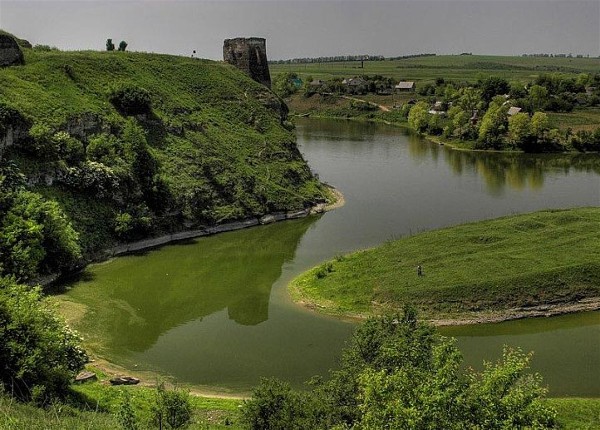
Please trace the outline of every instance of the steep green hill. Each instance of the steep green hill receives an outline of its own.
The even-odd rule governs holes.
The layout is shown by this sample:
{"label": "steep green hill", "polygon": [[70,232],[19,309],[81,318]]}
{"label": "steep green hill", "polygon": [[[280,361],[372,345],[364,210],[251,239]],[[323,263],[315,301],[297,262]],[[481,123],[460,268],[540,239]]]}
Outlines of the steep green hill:
{"label": "steep green hill", "polygon": [[273,93],[231,66],[211,61],[156,54],[116,52],[44,52],[26,49],[24,66],[0,69],[0,159],[13,161],[26,177],[27,188],[59,203],[79,234],[84,256],[89,256],[115,242],[133,240],[158,234],[277,212],[303,209],[327,198],[328,193],[313,176],[298,150],[286,116],[287,108]]}

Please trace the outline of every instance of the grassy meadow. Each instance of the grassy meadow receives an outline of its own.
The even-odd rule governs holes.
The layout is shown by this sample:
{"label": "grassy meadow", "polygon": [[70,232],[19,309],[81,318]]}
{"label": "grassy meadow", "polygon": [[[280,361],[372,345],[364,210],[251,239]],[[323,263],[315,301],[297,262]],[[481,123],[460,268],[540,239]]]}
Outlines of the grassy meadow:
{"label": "grassy meadow", "polygon": [[[584,298],[597,298],[600,294],[600,207],[564,210],[551,210],[484,221],[428,232],[388,242],[379,247],[342,256],[320,265],[297,277],[291,284],[292,295],[296,300],[315,305],[324,312],[341,315],[365,315],[400,308],[407,302],[418,307],[425,318],[446,319],[464,319],[479,315],[500,315],[512,308],[549,304],[569,304]],[[423,266],[424,276],[417,276],[416,267]]]}

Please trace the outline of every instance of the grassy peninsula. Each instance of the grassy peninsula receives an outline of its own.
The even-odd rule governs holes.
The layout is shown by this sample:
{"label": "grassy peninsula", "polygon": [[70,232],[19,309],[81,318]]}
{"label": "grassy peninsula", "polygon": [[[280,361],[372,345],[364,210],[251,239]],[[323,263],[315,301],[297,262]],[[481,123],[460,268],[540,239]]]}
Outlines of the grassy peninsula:
{"label": "grassy peninsula", "polygon": [[[399,308],[407,302],[416,305],[426,318],[469,321],[501,319],[534,310],[546,311],[546,307],[567,305],[600,297],[600,208],[582,208],[578,209],[544,211],[461,225],[391,241],[379,247],[342,256],[318,266],[296,278],[290,285],[294,299],[328,313],[349,316],[366,315]],[[417,276],[417,265],[422,265],[424,276]]]}
{"label": "grassy peninsula", "polygon": [[273,213],[300,210],[327,199],[328,193],[312,175],[296,146],[293,127],[287,120],[287,107],[276,95],[232,66],[217,62],[167,55],[121,52],[65,52],[43,49],[24,49],[25,65],[0,69],[0,160],[11,165],[12,177],[25,179],[19,186],[57,204],[77,233],[84,261],[111,245],[157,235]]}

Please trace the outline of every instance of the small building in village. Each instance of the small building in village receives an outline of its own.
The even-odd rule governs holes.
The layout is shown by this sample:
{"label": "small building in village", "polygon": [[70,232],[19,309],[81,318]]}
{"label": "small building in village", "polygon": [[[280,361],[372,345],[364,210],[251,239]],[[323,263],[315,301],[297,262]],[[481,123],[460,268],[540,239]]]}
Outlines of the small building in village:
{"label": "small building in village", "polygon": [[341,84],[346,88],[346,92],[350,94],[366,94],[368,89],[368,83],[363,78],[359,77],[344,79]]}
{"label": "small building in village", "polygon": [[514,106],[511,106],[508,110],[507,115],[510,116],[516,115],[517,113],[521,112],[522,108]]}
{"label": "small building in village", "polygon": [[415,90],[415,82],[411,81],[401,81],[394,87],[396,92],[414,92]]}

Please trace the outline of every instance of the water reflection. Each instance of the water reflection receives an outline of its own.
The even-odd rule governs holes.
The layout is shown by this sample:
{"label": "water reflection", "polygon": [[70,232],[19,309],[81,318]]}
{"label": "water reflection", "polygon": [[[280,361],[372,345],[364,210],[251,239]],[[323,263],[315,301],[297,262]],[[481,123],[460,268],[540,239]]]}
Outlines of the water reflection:
{"label": "water reflection", "polygon": [[88,268],[85,276],[69,294],[71,299],[85,303],[90,309],[82,323],[85,333],[93,333],[102,339],[107,351],[124,353],[129,350],[141,352],[153,345],[160,335],[176,327],[226,309],[229,319],[240,325],[253,326],[269,319],[269,300],[272,286],[280,276],[283,264],[292,259],[300,239],[316,218],[312,217],[306,219],[224,234],[199,240],[191,244],[168,247],[139,256],[120,257],[109,264],[98,265]]}

